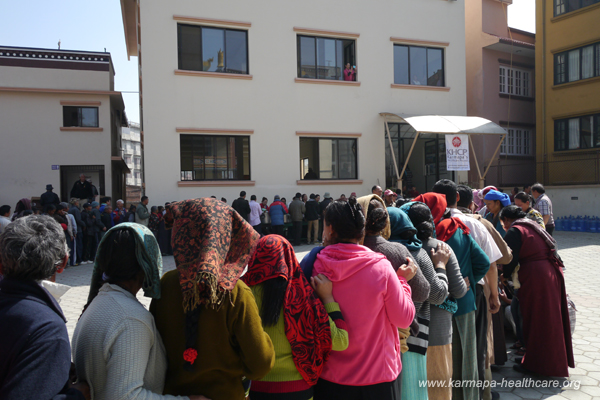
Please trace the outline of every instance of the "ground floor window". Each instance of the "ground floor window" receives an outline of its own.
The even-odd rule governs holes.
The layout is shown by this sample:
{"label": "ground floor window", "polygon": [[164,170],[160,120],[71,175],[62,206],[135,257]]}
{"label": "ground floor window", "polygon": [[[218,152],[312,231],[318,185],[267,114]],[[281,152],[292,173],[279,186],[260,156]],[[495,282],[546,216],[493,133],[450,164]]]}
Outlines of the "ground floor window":
{"label": "ground floor window", "polygon": [[582,149],[600,147],[600,114],[596,114],[566,119],[556,120],[554,136],[555,140],[555,151]]}
{"label": "ground floor window", "polygon": [[530,156],[531,152],[531,139],[532,135],[530,130],[518,128],[511,128],[507,130],[507,134],[504,140],[501,145],[500,154],[505,155]]}
{"label": "ground floor window", "polygon": [[250,180],[250,141],[248,136],[227,136],[193,135],[181,134],[180,142],[181,180]]}
{"label": "ground floor window", "polygon": [[300,161],[301,179],[309,180],[324,179],[357,179],[357,139],[310,138],[300,138]]}

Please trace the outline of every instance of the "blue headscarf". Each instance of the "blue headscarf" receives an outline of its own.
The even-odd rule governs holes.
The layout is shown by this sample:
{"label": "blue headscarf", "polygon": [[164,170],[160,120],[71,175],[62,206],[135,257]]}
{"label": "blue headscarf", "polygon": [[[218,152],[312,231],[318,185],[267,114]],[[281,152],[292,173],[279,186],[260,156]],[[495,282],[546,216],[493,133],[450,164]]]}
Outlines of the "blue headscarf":
{"label": "blue headscarf", "polygon": [[511,204],[510,197],[506,194],[495,190],[491,190],[485,195],[484,199],[487,200],[495,200],[500,201],[503,207],[505,207]]}
{"label": "blue headscarf", "polygon": [[[410,251],[415,251],[422,248],[422,243],[416,236],[417,231],[407,214],[399,209],[397,208],[391,207],[387,209],[389,215],[390,221],[391,235],[389,239],[390,242],[397,242],[403,244]],[[400,236],[406,231],[410,231],[414,234],[409,239],[405,239]]]}

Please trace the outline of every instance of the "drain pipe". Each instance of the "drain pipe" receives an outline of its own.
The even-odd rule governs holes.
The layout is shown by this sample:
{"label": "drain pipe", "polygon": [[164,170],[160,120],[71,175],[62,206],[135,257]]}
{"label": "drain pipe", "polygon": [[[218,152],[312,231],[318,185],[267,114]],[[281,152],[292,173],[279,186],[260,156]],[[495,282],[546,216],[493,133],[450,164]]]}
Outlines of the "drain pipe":
{"label": "drain pipe", "polygon": [[543,173],[542,180],[545,184],[549,184],[547,177],[547,143],[546,120],[546,50],[546,1],[542,1],[542,123],[543,145]]}

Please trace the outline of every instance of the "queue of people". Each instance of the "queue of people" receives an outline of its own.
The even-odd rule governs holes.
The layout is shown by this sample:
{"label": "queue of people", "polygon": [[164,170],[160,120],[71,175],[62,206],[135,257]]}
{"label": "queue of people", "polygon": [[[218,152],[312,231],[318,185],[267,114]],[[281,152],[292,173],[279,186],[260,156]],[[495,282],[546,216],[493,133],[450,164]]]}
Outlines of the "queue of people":
{"label": "queue of people", "polygon": [[[491,188],[482,196],[489,211],[481,218],[471,188],[442,179],[428,192],[396,206],[377,185],[369,195],[334,201],[327,192],[319,205],[317,197],[296,194],[289,206],[277,195],[274,202],[247,200],[243,191],[232,207],[214,197],[186,200],[148,209],[149,198],[144,197],[137,210],[115,213],[110,204],[86,203],[78,216],[76,198],[69,209],[62,203],[42,215],[22,216],[7,224],[0,236],[0,353],[8,355],[0,361],[0,398],[105,399],[268,399],[485,399],[497,397],[484,382],[491,380],[491,366],[506,363],[503,304],[509,299],[519,325],[523,356],[513,368],[523,372],[552,376],[568,376],[568,367],[574,367],[563,267],[555,241],[538,220],[525,214],[526,197],[514,195],[524,206],[511,205],[508,196]],[[93,221],[94,236],[85,230],[94,248],[94,265],[88,298],[70,345],[61,308],[37,282],[63,270],[77,244],[78,220]],[[283,225],[285,215],[322,219],[322,245],[314,248],[299,264],[292,245],[277,229],[265,235],[256,220],[266,211],[275,227]],[[162,275],[161,228],[168,232],[176,269]],[[135,297],[140,290],[153,301],[148,312]],[[452,387],[451,380],[479,382],[476,386]]]}

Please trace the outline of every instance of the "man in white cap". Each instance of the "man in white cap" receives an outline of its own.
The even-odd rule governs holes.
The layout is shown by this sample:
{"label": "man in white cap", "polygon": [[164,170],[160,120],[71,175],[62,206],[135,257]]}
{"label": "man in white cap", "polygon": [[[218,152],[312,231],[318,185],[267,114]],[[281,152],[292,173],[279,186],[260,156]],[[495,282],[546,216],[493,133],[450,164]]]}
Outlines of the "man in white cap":
{"label": "man in white cap", "polygon": [[118,199],[116,203],[116,207],[113,211],[113,219],[116,225],[123,222],[127,222],[126,216],[127,212],[127,211],[124,206],[124,202],[122,199]]}

